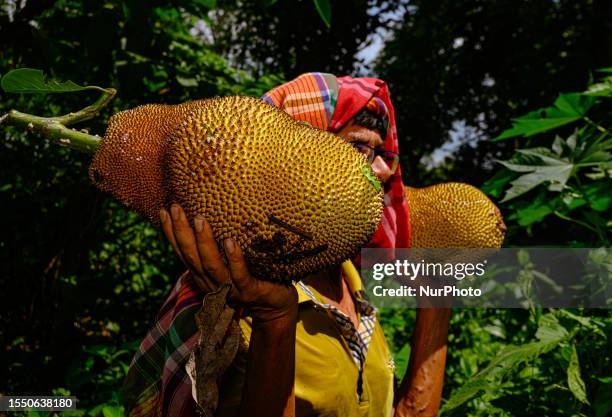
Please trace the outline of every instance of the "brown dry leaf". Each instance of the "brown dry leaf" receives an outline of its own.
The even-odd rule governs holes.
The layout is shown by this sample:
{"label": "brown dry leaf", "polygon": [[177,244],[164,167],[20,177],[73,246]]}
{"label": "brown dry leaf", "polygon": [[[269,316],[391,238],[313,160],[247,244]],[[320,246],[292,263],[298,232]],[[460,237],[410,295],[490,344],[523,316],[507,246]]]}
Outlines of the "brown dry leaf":
{"label": "brown dry leaf", "polygon": [[192,381],[192,394],[198,406],[200,414],[206,417],[213,416],[218,404],[218,391],[217,382],[235,358],[239,345],[241,335],[238,323],[234,319],[235,310],[227,305],[226,301],[233,285],[229,283],[222,286],[216,291],[208,294],[204,297],[202,308],[196,314],[196,320],[199,331],[199,339],[185,367]]}

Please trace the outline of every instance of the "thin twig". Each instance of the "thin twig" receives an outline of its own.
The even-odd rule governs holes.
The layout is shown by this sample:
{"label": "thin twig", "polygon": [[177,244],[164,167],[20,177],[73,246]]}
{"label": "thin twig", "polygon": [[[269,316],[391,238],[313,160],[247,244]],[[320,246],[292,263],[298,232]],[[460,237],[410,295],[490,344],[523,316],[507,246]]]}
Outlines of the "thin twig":
{"label": "thin twig", "polygon": [[84,108],[76,112],[72,112],[66,115],[54,117],[52,119],[66,126],[91,119],[97,115],[105,106],[109,104],[116,94],[116,90],[109,88],[103,92],[99,99],[91,105]]}

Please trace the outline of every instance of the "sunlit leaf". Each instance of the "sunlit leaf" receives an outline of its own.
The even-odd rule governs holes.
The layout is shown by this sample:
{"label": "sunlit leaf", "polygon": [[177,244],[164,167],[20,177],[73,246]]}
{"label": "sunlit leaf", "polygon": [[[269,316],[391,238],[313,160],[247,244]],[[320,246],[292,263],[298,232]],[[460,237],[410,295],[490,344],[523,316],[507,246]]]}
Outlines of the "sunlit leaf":
{"label": "sunlit leaf", "polygon": [[586,393],[586,389],[585,384],[581,376],[580,367],[578,359],[578,356],[575,345],[572,345],[572,352],[569,364],[567,371],[567,380],[570,390],[578,400],[585,404],[589,404],[589,402]]}
{"label": "sunlit leaf", "polygon": [[560,94],[552,106],[533,111],[523,116],[513,119],[513,127],[503,132],[493,140],[501,140],[519,136],[523,136],[527,137],[553,129],[573,122],[582,118],[596,101],[593,97],[587,97],[579,93],[570,93],[566,94]]}
{"label": "sunlit leaf", "polygon": [[494,386],[499,385],[506,378],[509,373],[520,365],[528,362],[539,356],[552,350],[568,337],[568,333],[550,313],[542,317],[536,337],[541,341],[528,343],[520,346],[507,346],[481,371],[476,374],[459,388],[453,392],[440,411],[440,415],[450,412],[478,395]]}
{"label": "sunlit leaf", "polygon": [[586,95],[591,96],[596,96],[607,97],[612,96],[612,82],[608,81],[609,82],[603,82],[590,85],[587,90],[582,94]]}
{"label": "sunlit leaf", "polygon": [[177,82],[184,87],[197,87],[198,83],[197,79],[193,78],[182,77],[178,75],[176,77]]}
{"label": "sunlit leaf", "polygon": [[564,187],[573,171],[574,165],[565,158],[560,157],[546,148],[538,148],[520,149],[516,151],[520,156],[525,157],[529,163],[517,163],[509,161],[498,161],[508,169],[514,172],[518,172],[523,174],[510,182],[511,186],[507,191],[504,197],[503,202],[513,199],[529,191],[542,184],[547,183],[552,191],[561,191]]}
{"label": "sunlit leaf", "polygon": [[123,417],[124,415],[124,410],[122,406],[114,405],[107,405],[102,408],[102,412],[104,417]]}
{"label": "sunlit leaf", "polygon": [[562,326],[557,318],[552,314],[546,314],[541,317],[538,329],[535,336],[539,340],[543,342],[550,343],[559,343],[560,341],[568,336],[568,332],[566,328]]}
{"label": "sunlit leaf", "polygon": [[521,195],[533,189],[539,185],[546,182],[552,182],[556,183],[560,186],[563,186],[567,181],[573,169],[573,164],[566,164],[568,165],[548,166],[542,166],[536,167],[532,172],[519,177],[510,183],[512,186],[506,193],[502,202],[505,202]]}
{"label": "sunlit leaf", "polygon": [[93,89],[103,91],[107,91],[102,88],[95,86],[81,86],[71,81],[60,82],[56,80],[46,78],[42,70],[27,68],[19,68],[11,71],[4,75],[0,81],[0,85],[5,92],[10,93],[38,93],[42,94],[53,93],[61,93],[74,92]]}

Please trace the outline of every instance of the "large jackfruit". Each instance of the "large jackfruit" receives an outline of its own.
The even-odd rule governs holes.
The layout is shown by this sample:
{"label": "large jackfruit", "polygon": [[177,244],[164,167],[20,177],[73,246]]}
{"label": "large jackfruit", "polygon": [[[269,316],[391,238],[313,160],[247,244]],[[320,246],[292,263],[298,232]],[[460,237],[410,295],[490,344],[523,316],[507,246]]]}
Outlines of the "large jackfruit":
{"label": "large jackfruit", "polygon": [[419,189],[405,186],[406,196],[410,209],[411,239],[411,246],[417,248],[499,248],[503,241],[506,228],[499,210],[487,196],[475,187],[464,183],[448,182]]}
{"label": "large jackfruit", "polygon": [[299,122],[280,110],[258,99],[246,97],[228,97],[196,101],[175,106],[147,105],[119,113],[111,118],[106,134],[94,158],[90,171],[92,182],[158,224],[159,209],[175,202],[182,206],[191,219],[201,213],[210,223],[217,241],[232,237],[240,244],[252,273],[261,279],[280,280],[294,279],[353,257],[376,230],[382,210],[382,191],[370,167],[359,152],[339,137]]}

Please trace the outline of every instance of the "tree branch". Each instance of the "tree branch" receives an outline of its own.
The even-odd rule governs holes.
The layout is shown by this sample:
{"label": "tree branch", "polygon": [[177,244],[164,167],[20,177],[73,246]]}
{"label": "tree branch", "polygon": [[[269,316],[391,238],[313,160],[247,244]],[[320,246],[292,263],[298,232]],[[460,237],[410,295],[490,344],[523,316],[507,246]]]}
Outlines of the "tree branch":
{"label": "tree branch", "polygon": [[20,112],[16,110],[12,110],[8,113],[0,117],[0,124],[4,123],[40,133],[45,137],[57,144],[90,154],[94,153],[99,145],[101,138],[97,135],[93,135],[65,127],[75,123],[91,119],[97,115],[115,96],[116,90],[112,89],[108,89],[103,92],[101,97],[93,104],[75,112],[60,116],[54,117],[43,117]]}

